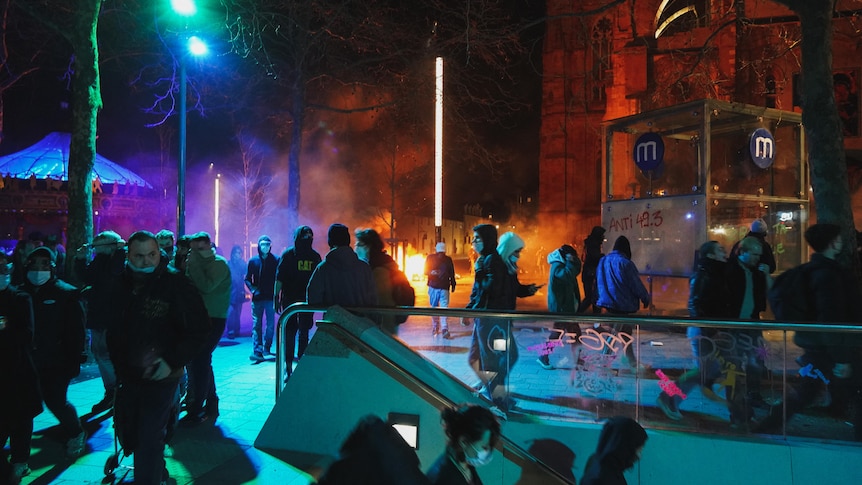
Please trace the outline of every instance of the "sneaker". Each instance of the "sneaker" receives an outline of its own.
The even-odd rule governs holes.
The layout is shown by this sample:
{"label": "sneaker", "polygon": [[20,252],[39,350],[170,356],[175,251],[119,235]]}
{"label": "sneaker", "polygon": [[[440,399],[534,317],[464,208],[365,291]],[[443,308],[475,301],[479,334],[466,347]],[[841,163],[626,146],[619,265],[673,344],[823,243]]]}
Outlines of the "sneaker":
{"label": "sneaker", "polygon": [[453,338],[450,334],[447,328],[442,331],[442,338],[448,340],[452,340]]}
{"label": "sneaker", "polygon": [[265,359],[262,352],[255,352],[248,358],[256,364],[263,362]]}
{"label": "sneaker", "polygon": [[85,444],[86,434],[82,431],[81,433],[74,437],[68,440],[66,444],[66,453],[67,457],[72,458],[76,458],[80,456],[84,453],[85,448]]}
{"label": "sneaker", "polygon": [[266,349],[263,353],[263,356],[271,356],[273,357],[277,355],[271,351],[270,349]]}
{"label": "sneaker", "polygon": [[668,418],[677,421],[684,419],[682,415],[676,407],[671,397],[664,393],[661,393],[657,399],[657,405],[661,410]]}
{"label": "sneaker", "polygon": [[432,337],[435,336],[437,336],[440,332],[438,327],[436,326],[435,325],[432,329]]}
{"label": "sneaker", "polygon": [[208,417],[209,416],[202,412],[201,413],[187,414],[182,418],[178,422],[178,426],[186,428],[190,428],[195,427],[207,421]]}
{"label": "sneaker", "polygon": [[112,408],[114,403],[114,391],[107,391],[106,392],[102,400],[92,406],[91,412],[94,414],[102,412]]}
{"label": "sneaker", "polygon": [[550,364],[549,360],[549,356],[547,355],[541,355],[537,360],[537,361],[543,369],[548,370],[552,370],[555,368]]}
{"label": "sneaker", "polygon": [[12,469],[12,473],[15,478],[19,479],[30,474],[31,470],[27,463],[12,463],[11,465]]}

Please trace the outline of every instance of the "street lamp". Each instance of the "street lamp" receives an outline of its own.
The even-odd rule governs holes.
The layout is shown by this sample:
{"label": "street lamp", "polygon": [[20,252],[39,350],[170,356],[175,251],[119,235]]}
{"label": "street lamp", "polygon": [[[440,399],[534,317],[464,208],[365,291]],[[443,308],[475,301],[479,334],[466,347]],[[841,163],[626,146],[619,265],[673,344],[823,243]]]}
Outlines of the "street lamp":
{"label": "street lamp", "polygon": [[442,176],[443,154],[443,58],[437,56],[435,66],[435,168],[434,172],[435,186],[435,209],[434,213],[435,227],[435,242],[442,242]]}
{"label": "street lamp", "polygon": [[[206,54],[207,50],[206,45],[198,36],[192,36],[187,39],[187,44],[178,57],[180,71],[179,92],[179,147],[178,170],[177,203],[177,236],[179,237],[185,234],[185,176],[186,172],[187,108],[187,85],[186,58],[189,54],[197,56]],[[183,17],[192,17],[198,12],[194,0],[171,0],[171,6],[175,13]]]}

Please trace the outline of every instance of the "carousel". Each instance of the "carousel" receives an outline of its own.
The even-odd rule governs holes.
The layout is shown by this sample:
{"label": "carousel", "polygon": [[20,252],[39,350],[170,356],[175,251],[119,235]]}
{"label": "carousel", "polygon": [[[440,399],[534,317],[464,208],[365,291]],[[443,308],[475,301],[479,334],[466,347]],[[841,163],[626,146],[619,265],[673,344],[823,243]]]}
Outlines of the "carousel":
{"label": "carousel", "polygon": [[[54,132],[28,148],[0,158],[0,239],[4,240],[4,244],[26,238],[32,232],[58,235],[61,241],[65,240],[68,209],[68,165],[71,133]],[[150,184],[137,174],[97,154],[92,175],[94,222],[94,232],[110,229],[126,236],[141,227],[152,228],[159,224],[152,208],[157,195]]]}

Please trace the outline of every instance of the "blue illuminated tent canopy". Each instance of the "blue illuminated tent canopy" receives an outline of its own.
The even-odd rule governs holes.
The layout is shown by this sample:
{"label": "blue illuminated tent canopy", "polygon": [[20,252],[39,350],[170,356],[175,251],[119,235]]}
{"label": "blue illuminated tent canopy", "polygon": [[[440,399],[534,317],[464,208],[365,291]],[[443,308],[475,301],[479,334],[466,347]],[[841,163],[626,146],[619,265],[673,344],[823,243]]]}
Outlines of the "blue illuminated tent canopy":
{"label": "blue illuminated tent canopy", "polygon": [[[17,179],[28,179],[34,175],[38,179],[68,180],[68,164],[71,133],[53,132],[35,144],[25,149],[15,153],[0,157],[0,174],[4,175],[8,174]],[[98,178],[102,184],[110,184],[114,183],[152,188],[150,184],[133,172],[111,161],[96,153],[92,179]]]}

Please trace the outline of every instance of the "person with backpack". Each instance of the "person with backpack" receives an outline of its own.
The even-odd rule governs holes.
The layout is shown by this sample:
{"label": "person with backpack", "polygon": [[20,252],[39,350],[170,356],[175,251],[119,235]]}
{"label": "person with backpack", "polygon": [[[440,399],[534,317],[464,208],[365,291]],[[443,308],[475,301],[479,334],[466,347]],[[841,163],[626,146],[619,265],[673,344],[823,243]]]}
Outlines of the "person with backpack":
{"label": "person with backpack", "polygon": [[[859,336],[827,332],[795,332],[794,343],[803,349],[803,354],[796,360],[801,367],[799,384],[787,392],[786,407],[779,404],[772,406],[768,415],[755,426],[755,431],[768,433],[780,431],[785,407],[787,420],[816,400],[824,383],[828,386],[833,402],[833,408],[844,409],[854,403],[856,411],[854,421],[855,440],[862,441],[862,380],[862,342]],[[819,222],[806,229],[804,236],[810,247],[815,251],[809,263],[802,265],[796,273],[802,276],[806,292],[805,319],[822,323],[850,324],[862,321],[862,311],[858,303],[862,294],[853,272],[839,264],[836,260],[843,247],[840,225]],[[787,294],[788,279],[779,277],[771,297]],[[784,320],[787,315],[782,313],[782,305],[778,304],[777,318]]]}
{"label": "person with backpack", "polygon": [[[446,243],[438,242],[435,247],[436,252],[428,256],[425,262],[424,271],[427,278],[427,283],[429,299],[429,306],[433,307],[447,308],[449,304],[449,293],[455,291],[456,283],[453,259],[446,254]],[[432,316],[432,336],[441,335],[443,339],[452,339],[450,334],[446,316]]]}
{"label": "person with backpack", "polygon": [[[384,244],[379,234],[374,229],[363,229],[355,231],[356,240],[355,247],[356,253],[360,260],[367,262],[371,268],[375,284],[378,305],[391,307],[404,305],[407,301],[397,301],[402,298],[399,293],[404,291],[400,289],[406,283],[409,287],[409,282],[394,260],[384,250]],[[397,325],[407,319],[394,315],[383,315],[378,319],[380,327],[383,331],[392,335],[397,335]],[[413,306],[413,301],[406,306]]]}

